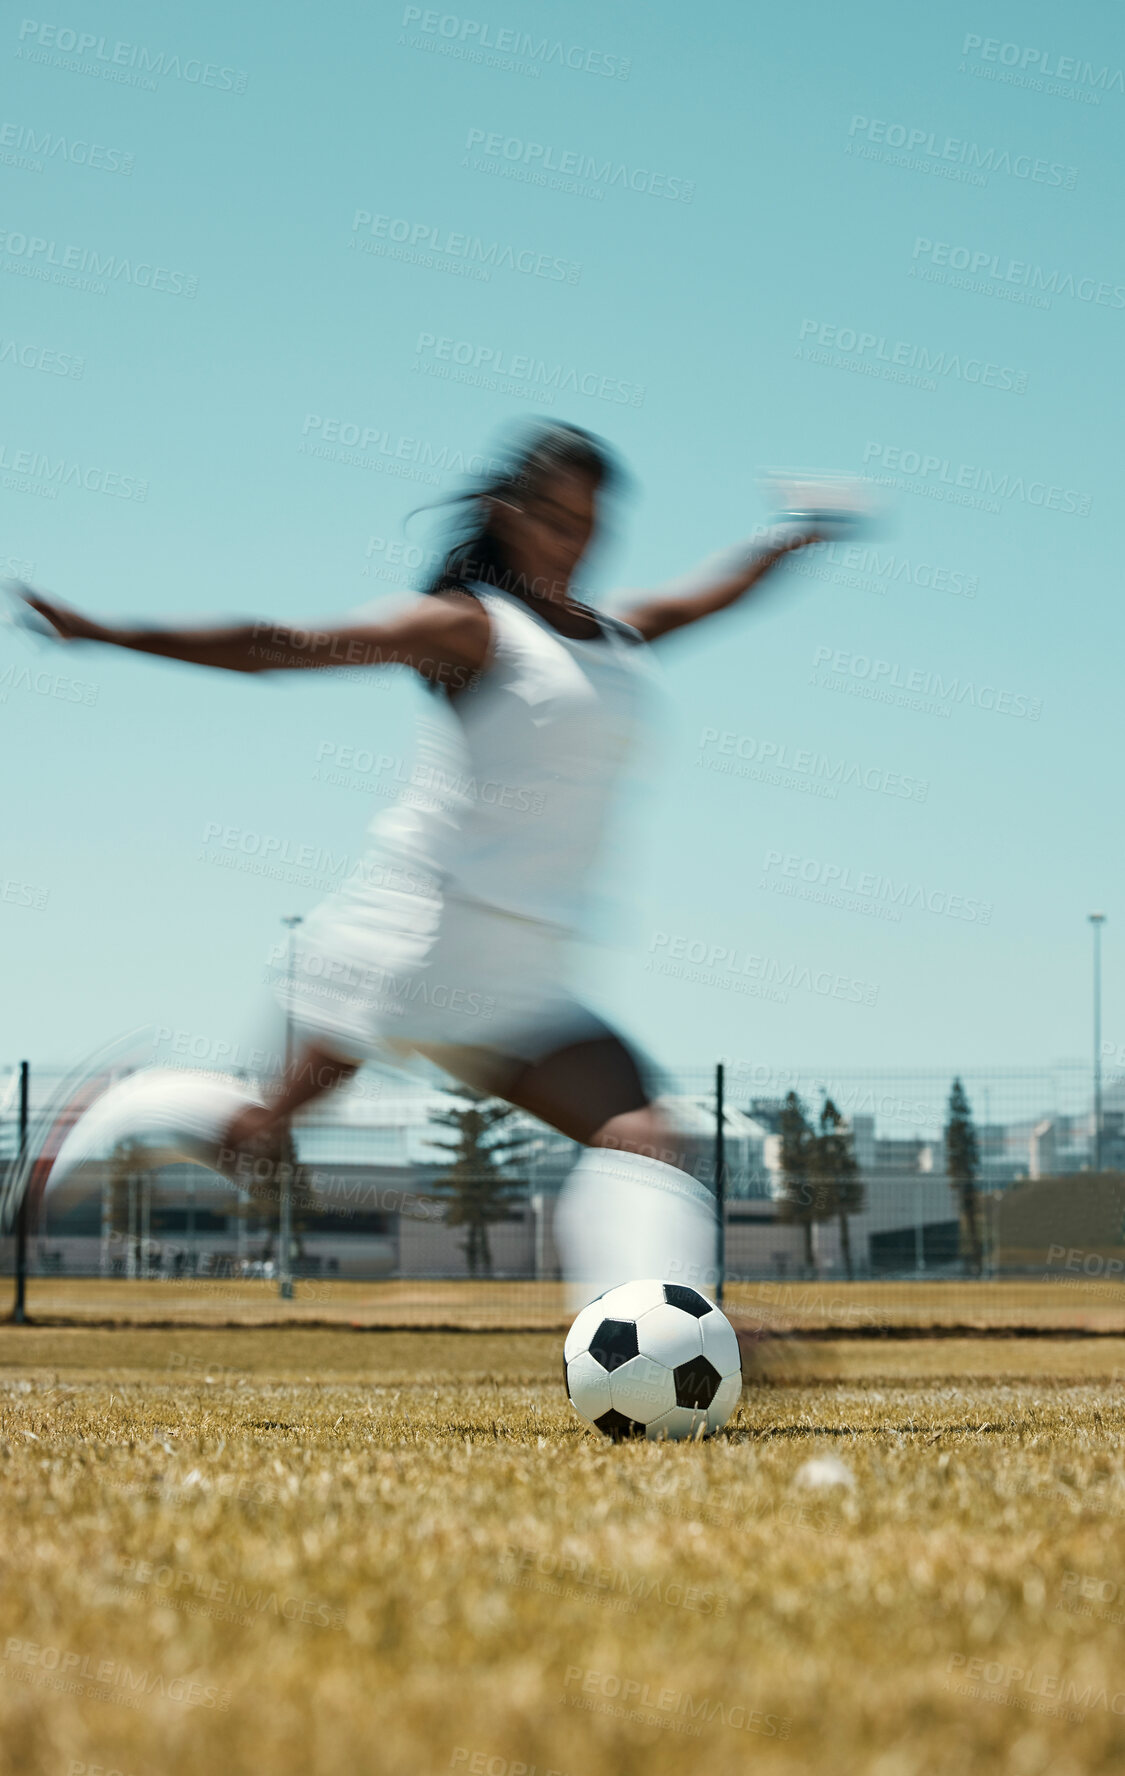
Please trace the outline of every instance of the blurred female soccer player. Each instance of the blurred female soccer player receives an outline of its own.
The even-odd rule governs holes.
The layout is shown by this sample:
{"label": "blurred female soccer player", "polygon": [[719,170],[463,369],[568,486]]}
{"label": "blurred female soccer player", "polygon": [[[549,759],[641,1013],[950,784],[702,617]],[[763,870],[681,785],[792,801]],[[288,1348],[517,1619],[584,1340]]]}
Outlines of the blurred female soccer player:
{"label": "blurred female soccer player", "polygon": [[[619,617],[598,612],[576,598],[571,584],[596,535],[600,504],[620,474],[604,444],[575,426],[538,425],[497,475],[462,500],[467,522],[426,593],[379,618],[364,614],[311,632],[244,621],[217,628],[163,630],[105,625],[34,593],[27,600],[61,639],[102,643],[231,672],[249,673],[399,663],[419,673],[451,709],[461,754],[425,738],[412,792],[374,821],[364,867],[304,922],[292,979],[281,995],[300,1035],[300,1052],[268,1105],[219,1093],[202,1118],[215,1169],[228,1170],[237,1154],[264,1154],[299,1105],[348,1078],[377,1048],[424,1053],[458,1080],[526,1110],[586,1147],[560,1201],[556,1230],[567,1274],[583,1300],[630,1277],[675,1277],[704,1286],[714,1278],[716,1221],[712,1194],[677,1165],[676,1133],[647,1088],[638,1054],[570,992],[568,946],[581,927],[583,890],[607,823],[611,790],[640,723],[651,644],[745,600],[788,551],[839,534],[831,514],[779,527],[763,547],[742,546],[715,565],[653,595],[634,597]],[[164,1127],[175,1123],[180,1080],[161,1072],[149,1084],[160,1097]]]}

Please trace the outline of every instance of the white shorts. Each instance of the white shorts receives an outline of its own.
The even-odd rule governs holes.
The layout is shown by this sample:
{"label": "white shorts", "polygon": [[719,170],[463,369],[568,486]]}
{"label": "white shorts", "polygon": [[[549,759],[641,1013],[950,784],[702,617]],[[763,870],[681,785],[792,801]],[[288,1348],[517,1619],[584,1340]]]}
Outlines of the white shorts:
{"label": "white shorts", "polygon": [[292,982],[282,979],[278,995],[302,1035],[343,1060],[361,1061],[381,1051],[424,1053],[481,1090],[495,1089],[513,1068],[537,1061],[571,1043],[608,1035],[607,1027],[567,987],[571,937],[561,928],[477,902],[427,891],[370,885],[346,891],[317,907],[297,932]]}

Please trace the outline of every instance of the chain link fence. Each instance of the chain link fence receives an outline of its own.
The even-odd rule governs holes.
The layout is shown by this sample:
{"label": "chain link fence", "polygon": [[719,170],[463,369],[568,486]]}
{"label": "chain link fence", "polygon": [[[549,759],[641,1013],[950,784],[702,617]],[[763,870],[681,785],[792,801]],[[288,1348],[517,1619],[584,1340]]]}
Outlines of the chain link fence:
{"label": "chain link fence", "polygon": [[[662,1097],[677,1132],[677,1162],[724,1197],[723,1299],[732,1316],[771,1329],[1005,1324],[1022,1329],[1125,1329],[1125,1071],[1107,1070],[1096,1119],[1092,1069],[1075,1061],[1044,1068],[917,1070],[784,1069],[723,1058],[719,1120],[719,1066],[680,1069],[662,1080]],[[365,1069],[345,1092],[307,1108],[293,1124],[297,1158],[290,1261],[297,1288],[286,1314],[379,1325],[554,1326],[567,1318],[553,1233],[557,1195],[578,1153],[575,1144],[516,1111],[484,1140],[448,1115],[465,1101],[432,1079]],[[259,1317],[277,1314],[280,1204],[268,1185],[245,1191],[196,1166],[139,1169],[108,1153],[89,1168],[80,1191],[43,1203],[33,1167],[27,1209],[27,1262],[33,1311],[203,1316]],[[19,1144],[17,1068],[0,1070],[0,1169],[8,1178],[9,1224]],[[961,1177],[948,1135],[954,1077],[963,1087],[975,1155]],[[59,1075],[31,1068],[29,1147],[59,1093]],[[0,1269],[12,1273],[15,1249],[10,1223],[0,1244]],[[488,1151],[497,1131],[514,1144],[506,1161]],[[829,1160],[849,1154],[846,1190]]]}

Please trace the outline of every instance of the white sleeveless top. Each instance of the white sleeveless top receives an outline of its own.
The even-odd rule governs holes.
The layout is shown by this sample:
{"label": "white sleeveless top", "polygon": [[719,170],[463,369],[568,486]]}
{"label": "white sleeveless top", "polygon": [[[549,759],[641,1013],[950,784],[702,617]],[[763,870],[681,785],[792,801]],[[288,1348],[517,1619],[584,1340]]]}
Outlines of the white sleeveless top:
{"label": "white sleeveless top", "polygon": [[422,721],[411,785],[395,806],[376,817],[370,830],[381,855],[428,881],[444,896],[473,900],[524,917],[572,929],[580,923],[585,881],[599,850],[614,788],[640,728],[644,703],[655,676],[648,648],[637,631],[619,619],[599,614],[602,637],[580,641],[562,635],[513,594],[477,584],[473,588],[491,618],[489,661],[476,684],[459,692],[451,719]]}

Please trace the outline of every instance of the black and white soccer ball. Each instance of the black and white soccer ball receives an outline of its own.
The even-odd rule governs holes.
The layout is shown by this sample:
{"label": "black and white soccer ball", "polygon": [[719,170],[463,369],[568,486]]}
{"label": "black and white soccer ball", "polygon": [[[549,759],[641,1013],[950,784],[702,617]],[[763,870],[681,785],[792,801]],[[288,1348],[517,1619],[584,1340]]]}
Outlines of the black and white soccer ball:
{"label": "black and white soccer ball", "polygon": [[636,1437],[677,1440],[712,1434],[727,1421],[741,1396],[742,1374],[738,1340],[730,1323],[720,1309],[691,1286],[658,1281],[635,1281],[613,1288],[583,1307],[573,1322],[564,1345],[566,1389],[571,1403],[582,1418],[614,1440]]}

